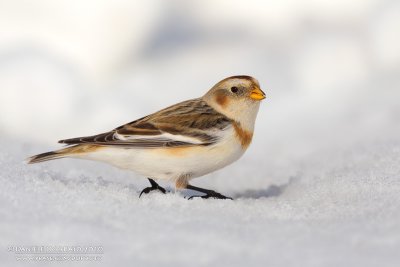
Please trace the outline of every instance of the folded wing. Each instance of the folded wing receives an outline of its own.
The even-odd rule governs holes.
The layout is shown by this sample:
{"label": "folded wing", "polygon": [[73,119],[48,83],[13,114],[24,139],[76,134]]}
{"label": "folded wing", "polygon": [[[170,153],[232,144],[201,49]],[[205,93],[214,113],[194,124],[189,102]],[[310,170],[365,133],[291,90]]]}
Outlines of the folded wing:
{"label": "folded wing", "polygon": [[82,144],[93,144],[109,146],[120,146],[136,148],[148,148],[171,147],[200,145],[205,146],[211,145],[221,138],[224,131],[231,126],[231,121],[225,116],[215,110],[204,101],[200,99],[195,99],[180,103],[140,119],[121,126],[109,132],[103,133],[98,135],[61,140],[59,142],[67,145]]}

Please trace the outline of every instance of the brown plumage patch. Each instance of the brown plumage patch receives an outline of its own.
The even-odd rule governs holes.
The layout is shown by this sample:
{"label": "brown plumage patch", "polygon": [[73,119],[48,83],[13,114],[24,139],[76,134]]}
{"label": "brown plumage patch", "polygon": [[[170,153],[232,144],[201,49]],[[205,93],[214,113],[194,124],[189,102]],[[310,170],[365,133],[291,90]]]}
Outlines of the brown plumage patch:
{"label": "brown plumage patch", "polygon": [[128,125],[125,127],[120,127],[118,130],[117,128],[117,133],[123,135],[154,135],[161,134],[161,131],[154,126],[153,124],[149,123],[139,123],[139,124],[132,126],[134,125]]}
{"label": "brown plumage patch", "polygon": [[240,79],[249,81],[254,82],[254,78],[250,76],[244,75],[238,75],[234,76],[228,77],[220,81],[219,83],[222,83],[228,80],[235,79]]}
{"label": "brown plumage patch", "polygon": [[75,145],[77,146],[68,147],[59,151],[63,154],[75,154],[88,153],[96,151],[100,149],[101,147],[102,146],[94,145]]}
{"label": "brown plumage patch", "polygon": [[161,153],[169,156],[176,157],[184,157],[188,155],[188,153],[193,153],[196,151],[200,151],[201,147],[191,146],[186,146],[182,147],[170,147],[158,149],[153,150],[155,151],[153,152],[159,154]]}
{"label": "brown plumage patch", "polygon": [[224,94],[217,94],[216,98],[216,102],[223,108],[225,108],[229,102],[228,96]]}
{"label": "brown plumage patch", "polygon": [[73,146],[62,149],[55,151],[48,152],[36,155],[29,158],[28,159],[27,163],[31,164],[51,160],[67,157],[71,155],[94,152],[101,148],[101,146],[93,145],[76,145],[74,146]]}
{"label": "brown plumage patch", "polygon": [[182,175],[177,179],[175,183],[175,187],[178,189],[183,189],[187,187],[189,178],[190,178],[191,174],[185,174],[183,175]]}
{"label": "brown plumage patch", "polygon": [[242,148],[246,149],[250,144],[252,140],[253,133],[246,130],[241,127],[239,123],[235,122],[234,121],[233,125],[237,136],[241,143]]}
{"label": "brown plumage patch", "polygon": [[172,156],[182,157],[186,155],[186,153],[192,148],[184,147],[170,147],[172,148],[168,148],[164,149],[164,151]]}

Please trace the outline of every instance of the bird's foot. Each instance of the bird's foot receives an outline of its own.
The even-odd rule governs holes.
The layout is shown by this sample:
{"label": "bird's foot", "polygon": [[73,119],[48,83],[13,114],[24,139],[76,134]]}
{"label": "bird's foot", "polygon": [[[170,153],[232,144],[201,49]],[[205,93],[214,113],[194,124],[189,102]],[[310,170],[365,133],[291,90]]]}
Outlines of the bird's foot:
{"label": "bird's foot", "polygon": [[149,180],[151,184],[151,187],[144,188],[141,192],[139,196],[139,199],[142,195],[143,194],[147,194],[153,191],[158,190],[162,192],[164,194],[166,194],[166,190],[155,182],[154,180],[150,179]]}
{"label": "bird's foot", "polygon": [[158,190],[160,191],[164,194],[166,194],[166,190],[162,187],[159,186],[155,187],[150,187],[144,188],[141,192],[139,196],[139,199],[142,195],[143,194],[147,194],[153,191]]}
{"label": "bird's foot", "polygon": [[234,200],[230,197],[227,197],[217,192],[211,190],[207,192],[206,195],[200,196],[192,196],[188,198],[190,200],[194,198],[201,197],[199,198],[207,199],[211,198],[220,199],[225,199]]}

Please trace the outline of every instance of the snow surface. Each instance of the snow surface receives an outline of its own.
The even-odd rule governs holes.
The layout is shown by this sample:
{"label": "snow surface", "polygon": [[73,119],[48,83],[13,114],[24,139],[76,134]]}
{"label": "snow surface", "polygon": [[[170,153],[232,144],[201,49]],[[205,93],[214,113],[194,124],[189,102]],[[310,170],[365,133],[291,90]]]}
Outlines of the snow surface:
{"label": "snow surface", "polygon": [[[400,49],[400,2],[387,0],[357,1],[259,1],[249,2],[213,1],[149,1],[138,9],[134,2],[128,4],[93,1],[73,5],[67,0],[58,5],[45,1],[30,6],[38,12],[20,8],[21,0],[0,2],[0,87],[0,266],[80,265],[85,266],[343,266],[400,266]],[[162,184],[171,192],[165,195],[154,193],[138,198],[139,192],[148,185],[145,178],[100,163],[66,159],[28,166],[22,161],[29,156],[58,148],[57,140],[103,132],[177,102],[200,96],[218,80],[233,74],[250,74],[258,79],[267,96],[260,109],[253,142],[243,158],[229,167],[193,181],[194,185],[213,189],[236,200],[186,200],[194,192],[176,192],[167,184]],[[102,261],[73,263],[17,262],[14,253],[6,251],[9,246],[52,246],[103,246]]]}
{"label": "snow surface", "polygon": [[[184,199],[192,192],[162,194],[154,193],[138,198],[139,191],[147,184],[144,180],[133,179],[134,175],[101,164],[71,160],[57,161],[40,165],[23,165],[23,157],[41,149],[14,141],[1,144],[6,148],[0,155],[1,183],[0,198],[0,244],[4,249],[12,245],[100,245],[105,248],[101,264],[107,266],[114,264],[120,266],[202,266],[210,264],[228,266],[398,266],[400,259],[398,251],[400,244],[400,143],[397,138],[383,142],[361,143],[339,151],[334,148],[322,150],[297,159],[288,160],[284,169],[277,163],[262,165],[245,164],[254,159],[254,155],[239,161],[235,166],[209,176],[194,182],[234,197],[235,201],[223,200]],[[16,262],[12,253],[4,252],[0,254],[2,266],[14,266]],[[270,176],[282,181],[271,183]]]}

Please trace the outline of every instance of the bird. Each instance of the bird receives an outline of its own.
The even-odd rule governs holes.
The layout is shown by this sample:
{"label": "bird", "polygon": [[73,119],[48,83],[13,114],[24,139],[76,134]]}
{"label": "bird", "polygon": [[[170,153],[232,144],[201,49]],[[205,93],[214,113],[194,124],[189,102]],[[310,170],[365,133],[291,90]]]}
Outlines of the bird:
{"label": "bird", "polygon": [[191,196],[189,200],[195,197],[221,199],[233,199],[213,190],[197,187],[189,183],[192,179],[200,177],[225,167],[239,159],[247,149],[252,141],[256,119],[261,101],[267,97],[261,89],[259,82],[253,77],[245,75],[238,75],[226,78],[215,84],[206,94],[201,97],[181,102],[144,117],[118,127],[110,131],[96,135],[60,140],[66,147],[57,150],[36,155],[27,159],[27,163],[32,164],[62,158],[72,158],[92,160],[108,163],[121,169],[130,170],[147,178],[151,186],[144,188],[138,198],[155,190],[165,194],[166,190],[155,181],[166,180],[174,184],[175,190],[183,190],[187,189],[197,191],[200,195]]}

